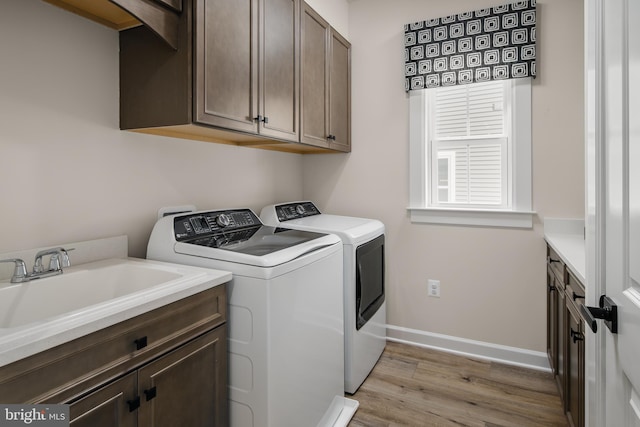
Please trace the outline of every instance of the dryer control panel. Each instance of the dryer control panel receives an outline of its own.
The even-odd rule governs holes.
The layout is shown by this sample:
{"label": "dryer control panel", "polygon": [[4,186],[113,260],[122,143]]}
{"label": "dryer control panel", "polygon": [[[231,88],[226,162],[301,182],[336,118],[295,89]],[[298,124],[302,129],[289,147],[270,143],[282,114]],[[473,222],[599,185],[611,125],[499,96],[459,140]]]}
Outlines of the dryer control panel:
{"label": "dryer control panel", "polygon": [[236,210],[226,210],[194,213],[186,215],[180,216],[174,218],[174,233],[176,241],[182,241],[201,236],[218,234],[250,227],[261,226],[262,224],[258,217],[249,209],[240,209]]}
{"label": "dryer control panel", "polygon": [[277,205],[275,209],[277,217],[280,222],[301,218],[321,214],[317,207],[311,202],[307,201],[308,202],[300,202],[292,203],[281,205]]}

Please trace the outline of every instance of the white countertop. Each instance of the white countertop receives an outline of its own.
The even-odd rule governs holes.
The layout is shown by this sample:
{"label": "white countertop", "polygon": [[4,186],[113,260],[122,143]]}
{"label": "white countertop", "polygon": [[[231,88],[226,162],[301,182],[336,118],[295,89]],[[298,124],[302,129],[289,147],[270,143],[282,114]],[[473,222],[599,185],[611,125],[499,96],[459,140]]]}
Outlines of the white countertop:
{"label": "white countertop", "polygon": [[558,254],[571,272],[586,286],[586,258],[584,234],[584,220],[576,219],[559,219],[545,218],[544,223],[544,236],[546,241]]}
{"label": "white countertop", "polygon": [[[97,252],[96,248],[105,243],[110,247],[114,241],[119,249],[111,254],[122,255],[126,248],[126,239],[103,239],[86,245],[82,243],[75,245],[77,258],[91,262],[66,268],[64,274],[21,284],[12,284],[6,279],[0,278],[0,291],[7,300],[2,302],[10,305],[1,310],[0,323],[0,367],[16,361],[113,325],[230,281],[233,276],[230,272],[127,257],[93,261],[89,258]],[[95,287],[93,272],[103,272],[112,267],[118,268],[124,266],[121,270],[127,273],[123,280],[117,279],[113,284],[113,289],[106,290],[108,282]],[[143,275],[132,279],[131,274],[143,271],[157,272],[161,279],[144,284]],[[82,286],[69,289],[62,286],[74,280]],[[23,313],[22,320],[12,321],[12,317],[19,317]],[[82,254],[86,246],[91,254]],[[35,286],[40,286],[39,291],[34,291]],[[74,288],[83,292],[73,292]]]}

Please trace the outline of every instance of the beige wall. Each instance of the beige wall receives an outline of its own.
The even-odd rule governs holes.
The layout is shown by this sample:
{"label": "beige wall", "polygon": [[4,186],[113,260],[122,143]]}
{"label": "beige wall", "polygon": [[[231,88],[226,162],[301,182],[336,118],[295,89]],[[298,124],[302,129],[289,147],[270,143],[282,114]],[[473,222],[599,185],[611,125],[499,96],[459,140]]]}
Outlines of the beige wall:
{"label": "beige wall", "polygon": [[[379,218],[387,225],[388,298],[389,324],[533,350],[544,351],[544,247],[541,224],[543,217],[583,217],[582,74],[582,0],[539,0],[539,78],[533,83],[533,134],[534,208],[539,214],[533,231],[411,224],[407,217],[408,193],[408,101],[403,89],[403,27],[404,23],[505,2],[501,0],[393,0],[314,0],[309,3],[353,43],[353,152],[349,154],[303,156],[128,133],[118,131],[118,33],[36,0],[12,0],[4,4],[0,19],[0,184],[0,252],[122,234],[129,234],[131,255],[143,256],[158,207],[191,203],[203,208],[250,207],[258,210],[266,204],[305,197],[317,201],[321,208],[335,213]],[[426,297],[426,281],[430,278],[442,281],[442,298],[436,299]]]}
{"label": "beige wall", "polygon": [[194,204],[201,208],[249,207],[258,210],[275,200],[300,198],[302,192],[300,155],[270,152],[261,150],[135,134],[118,130],[118,33],[38,0],[11,0],[3,3],[0,19],[0,161],[0,253],[9,251],[122,234],[128,234],[130,241],[130,253],[134,256],[145,256],[147,240],[159,208],[167,205]]}
{"label": "beige wall", "polygon": [[[350,0],[349,5],[349,38],[352,44],[352,124],[353,152],[343,156],[303,157],[304,195],[332,213],[380,218],[387,227],[387,259],[388,323],[397,326],[537,351],[545,351],[545,248],[541,223],[544,217],[584,217],[582,0],[538,0],[538,77],[533,84],[533,206],[537,214],[533,230],[446,226],[412,224],[407,216],[408,195],[408,101],[403,84],[403,25],[407,23],[505,3],[501,0],[396,0]],[[427,279],[441,280],[441,299],[427,297]]]}

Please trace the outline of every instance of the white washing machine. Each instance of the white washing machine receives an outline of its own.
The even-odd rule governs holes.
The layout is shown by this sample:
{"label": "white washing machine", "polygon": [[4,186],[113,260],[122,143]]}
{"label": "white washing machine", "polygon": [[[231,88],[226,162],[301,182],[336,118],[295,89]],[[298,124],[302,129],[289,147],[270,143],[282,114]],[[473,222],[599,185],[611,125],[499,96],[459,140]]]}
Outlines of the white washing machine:
{"label": "white washing machine", "polygon": [[344,398],[343,380],[342,253],[341,241],[337,236],[264,226],[250,209],[236,209],[182,213],[160,218],[152,230],[146,257],[152,259],[229,271],[234,275],[228,286],[228,328],[230,425],[236,427],[257,427],[346,426],[357,408],[357,401]]}
{"label": "white washing machine", "polygon": [[267,206],[261,210],[261,219],[265,224],[307,231],[333,233],[340,237],[344,246],[344,285],[345,371],[344,388],[346,392],[353,394],[359,388],[373,368],[383,351],[386,343],[386,307],[384,285],[385,266],[384,261],[384,224],[378,220],[362,218],[324,214],[310,201],[302,201]]}

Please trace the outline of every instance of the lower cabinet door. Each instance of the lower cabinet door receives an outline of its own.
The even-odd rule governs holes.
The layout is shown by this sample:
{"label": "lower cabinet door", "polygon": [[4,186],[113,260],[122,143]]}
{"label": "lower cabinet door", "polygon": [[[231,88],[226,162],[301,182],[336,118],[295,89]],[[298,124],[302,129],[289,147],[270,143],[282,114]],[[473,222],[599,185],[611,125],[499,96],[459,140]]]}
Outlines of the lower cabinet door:
{"label": "lower cabinet door", "polygon": [[547,270],[547,352],[553,375],[558,375],[558,303],[558,292],[555,281],[555,276],[549,267]]}
{"label": "lower cabinet door", "polygon": [[227,355],[225,327],[220,327],[196,339],[138,370],[138,385],[141,402],[138,415],[140,426],[168,427],[183,426],[224,426],[228,425],[227,396]]}
{"label": "lower cabinet door", "polygon": [[566,327],[567,323],[567,313],[564,289],[558,280],[556,280],[557,296],[557,311],[558,315],[557,322],[557,341],[558,345],[557,352],[557,374],[556,379],[562,399],[565,403],[565,411],[566,409],[566,390],[567,386],[566,381],[566,363],[567,343],[568,335]]}
{"label": "lower cabinet door", "polygon": [[70,426],[75,427],[133,427],[137,426],[136,398],[138,389],[136,371],[125,376],[70,404]]}
{"label": "lower cabinet door", "polygon": [[584,330],[577,309],[572,305],[568,305],[568,326],[567,330],[569,335],[567,338],[567,382],[566,405],[567,416],[571,426],[580,427],[584,426],[584,400],[585,396],[584,385]]}

